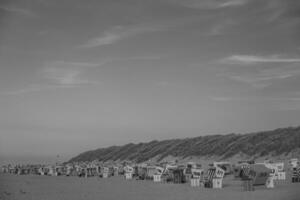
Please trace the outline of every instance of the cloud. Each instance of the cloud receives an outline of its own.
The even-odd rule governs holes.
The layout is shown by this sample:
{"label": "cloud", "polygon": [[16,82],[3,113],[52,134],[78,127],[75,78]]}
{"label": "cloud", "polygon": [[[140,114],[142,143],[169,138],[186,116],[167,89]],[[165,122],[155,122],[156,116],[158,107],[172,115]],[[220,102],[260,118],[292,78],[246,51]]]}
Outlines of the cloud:
{"label": "cloud", "polygon": [[56,85],[38,84],[31,84],[26,87],[22,89],[19,89],[5,92],[1,92],[0,95],[8,96],[12,96],[25,94],[27,93],[38,92],[48,90],[53,90],[61,88],[70,88],[70,86],[64,85]]}
{"label": "cloud", "polygon": [[248,104],[249,103],[256,103],[254,104],[261,103],[266,103],[272,105],[272,109],[274,109],[278,111],[291,111],[300,110],[300,96],[287,96],[289,97],[281,96],[273,97],[259,96],[239,97],[235,96],[229,97],[231,96],[227,96],[225,97],[222,96],[218,97],[211,97],[211,100],[220,103],[230,103],[243,102]]}
{"label": "cloud", "polygon": [[20,15],[32,17],[36,16],[36,14],[35,14],[31,11],[27,9],[21,8],[12,7],[4,6],[0,6],[0,10],[4,10],[4,11],[13,13],[18,14],[22,14]]}
{"label": "cloud", "polygon": [[267,63],[296,63],[300,62],[300,58],[285,58],[281,56],[277,55],[265,56],[244,55],[233,55],[231,56],[230,56],[221,60],[223,63],[236,64],[248,64]]}
{"label": "cloud", "polygon": [[247,3],[247,0],[228,0],[230,1],[226,1],[224,2],[219,4],[219,7],[228,7],[235,6],[239,6],[243,5]]}
{"label": "cloud", "polygon": [[268,0],[270,1],[266,1],[266,5],[264,11],[267,14],[266,19],[267,21],[272,22],[279,20],[282,24],[284,22],[281,20],[285,20],[285,23],[288,23],[294,19],[299,19],[300,14],[299,11],[300,2],[296,0],[285,1],[281,0]]}
{"label": "cloud", "polygon": [[138,56],[119,58],[118,57],[114,58],[107,59],[100,62],[95,63],[83,62],[74,62],[58,61],[46,62],[42,68],[37,71],[38,79],[35,84],[31,84],[21,89],[13,90],[4,92],[0,92],[0,95],[18,95],[49,90],[77,88],[84,86],[94,85],[98,85],[101,83],[96,80],[91,80],[84,76],[88,70],[97,67],[104,65],[108,63],[116,61],[137,60],[157,60],[161,59],[161,56],[156,56],[147,55],[143,56]]}
{"label": "cloud", "polygon": [[81,76],[82,74],[87,68],[99,66],[99,64],[91,63],[72,62],[58,61],[54,61],[56,62],[47,63],[41,72],[40,72],[43,77],[48,80],[55,84],[60,85],[76,86],[84,84],[95,84],[98,82],[85,79],[84,80]]}
{"label": "cloud", "polygon": [[300,69],[298,64],[290,64],[290,65],[278,67],[273,67],[273,66],[265,68],[261,68],[253,70],[241,71],[224,72],[221,76],[224,76],[232,80],[249,84],[256,88],[264,88],[273,84],[275,82],[273,81],[278,81],[288,79],[293,77],[300,76]]}
{"label": "cloud", "polygon": [[211,100],[221,102],[225,102],[235,100],[231,97],[211,97]]}
{"label": "cloud", "polygon": [[216,9],[228,7],[232,7],[245,5],[248,1],[249,0],[183,0],[185,1],[179,0],[168,0],[171,2],[181,5],[185,7],[197,9]]}
{"label": "cloud", "polygon": [[172,86],[175,84],[170,83],[172,82],[166,81],[156,81],[155,80],[154,85],[160,87],[165,87]]}
{"label": "cloud", "polygon": [[79,78],[81,72],[78,70],[68,69],[50,68],[45,68],[43,71],[44,78],[48,79],[49,80],[53,83],[60,85],[75,85],[82,84],[89,81],[86,80],[83,80]]}
{"label": "cloud", "polygon": [[211,100],[221,102],[239,101],[265,101],[282,102],[300,102],[300,97],[260,97],[256,96],[244,98],[240,97],[216,96],[218,97],[210,97]]}
{"label": "cloud", "polygon": [[51,62],[45,63],[46,68],[47,67],[64,68],[83,68],[96,67],[102,64],[103,63],[97,63],[81,62],[74,62],[58,61],[53,61]]}
{"label": "cloud", "polygon": [[130,57],[121,59],[118,60],[159,60],[163,57],[161,56],[134,56]]}
{"label": "cloud", "polygon": [[[224,76],[232,80],[249,84],[256,88],[263,88],[267,87],[271,85],[276,81],[288,79],[293,77],[300,76],[300,67],[299,69],[300,58],[294,57],[288,57],[280,55],[257,56],[253,55],[241,55],[237,54],[239,55],[234,55],[221,59],[221,63],[230,64],[231,66],[224,72],[219,75]],[[242,65],[251,66],[251,68],[236,68],[236,66],[240,66]],[[231,70],[233,66],[235,70]]]}
{"label": "cloud", "polygon": [[149,26],[140,25],[138,26],[125,27],[123,26],[116,26],[108,30],[104,31],[104,33],[98,37],[93,38],[89,40],[84,44],[79,47],[85,48],[89,48],[101,46],[106,45],[110,45],[115,43],[119,41],[120,40],[144,33],[157,31],[162,30],[165,28],[161,26],[153,26],[149,25]]}
{"label": "cloud", "polygon": [[2,95],[19,95],[28,93],[37,92],[48,90],[76,88],[86,85],[97,85],[101,82],[82,77],[85,71],[91,68],[99,66],[103,63],[98,64],[94,63],[76,62],[54,61],[53,62],[49,62],[44,65],[42,69],[38,70],[37,74],[39,78],[38,79],[37,83],[28,85],[27,87],[21,89],[4,92],[0,93]]}
{"label": "cloud", "polygon": [[130,60],[134,61],[149,60],[159,60],[163,58],[163,56],[161,55],[157,56],[159,55],[142,55],[140,56],[121,57],[115,57],[107,58],[102,62],[98,65],[100,66],[108,63],[119,61],[132,61]]}
{"label": "cloud", "polygon": [[220,35],[226,33],[227,29],[228,29],[238,24],[238,22],[234,20],[230,19],[225,19],[227,20],[221,20],[221,21],[217,23],[212,25],[211,29],[208,31],[207,35],[212,36]]}
{"label": "cloud", "polygon": [[115,34],[116,33],[105,32],[103,36],[95,38],[89,40],[86,44],[82,45],[82,47],[88,48],[95,47],[99,46],[112,44],[116,42],[122,38],[121,35]]}

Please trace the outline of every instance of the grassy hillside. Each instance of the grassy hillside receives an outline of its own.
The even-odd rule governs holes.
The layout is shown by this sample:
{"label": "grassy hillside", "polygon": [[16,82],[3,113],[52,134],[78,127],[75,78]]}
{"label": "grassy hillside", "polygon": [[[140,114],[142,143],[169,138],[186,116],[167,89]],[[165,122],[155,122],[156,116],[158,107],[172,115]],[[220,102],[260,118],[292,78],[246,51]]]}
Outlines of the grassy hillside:
{"label": "grassy hillside", "polygon": [[91,161],[97,159],[102,161],[113,160],[131,160],[139,162],[145,161],[150,159],[156,157],[160,160],[168,156],[180,157],[197,156],[215,156],[226,159],[240,153],[251,156],[265,156],[270,154],[274,156],[287,154],[299,148],[300,148],[300,127],[291,127],[289,128],[285,128],[269,131],[245,134],[212,135],[192,138],[157,141],[153,141],[146,143],[132,144],[132,143],[121,146],[113,146],[106,148],[101,148],[83,153],[71,159],[69,162],[78,161]]}

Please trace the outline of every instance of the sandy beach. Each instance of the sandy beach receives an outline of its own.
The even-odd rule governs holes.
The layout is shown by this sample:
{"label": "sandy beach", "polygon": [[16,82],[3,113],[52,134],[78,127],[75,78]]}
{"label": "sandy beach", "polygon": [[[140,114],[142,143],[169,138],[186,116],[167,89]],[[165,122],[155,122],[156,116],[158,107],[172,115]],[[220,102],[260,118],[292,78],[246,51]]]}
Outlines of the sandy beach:
{"label": "sandy beach", "polygon": [[48,176],[26,175],[22,176],[7,174],[0,174],[0,199],[3,200],[75,200],[92,200],[96,199],[107,200],[119,199],[126,200],[150,200],[155,199],[178,200],[187,199],[191,200],[196,199],[229,200],[233,199],[250,200],[257,200],[261,199],[268,200],[298,200],[300,195],[300,183],[291,183],[288,181],[276,185],[274,189],[268,189],[264,186],[255,187],[255,191],[251,192],[244,192],[242,188],[240,180],[235,180],[229,176],[224,179],[223,189],[194,188],[187,184],[171,184],[155,183],[151,181],[131,180],[126,180],[122,177],[112,177],[107,179],[103,179],[96,177],[89,178],[69,177],[54,177]]}

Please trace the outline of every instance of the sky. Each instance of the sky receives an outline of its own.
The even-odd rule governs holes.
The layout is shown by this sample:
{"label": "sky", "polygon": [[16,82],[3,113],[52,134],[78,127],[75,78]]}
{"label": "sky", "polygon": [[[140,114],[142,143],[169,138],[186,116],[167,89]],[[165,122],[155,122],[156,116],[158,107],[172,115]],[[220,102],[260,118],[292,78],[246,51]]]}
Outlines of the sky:
{"label": "sky", "polygon": [[300,111],[300,0],[294,0],[108,0],[1,0],[0,8],[0,159],[38,158],[69,158],[84,151],[109,146],[176,138],[182,138],[213,134],[245,133],[299,125]]}

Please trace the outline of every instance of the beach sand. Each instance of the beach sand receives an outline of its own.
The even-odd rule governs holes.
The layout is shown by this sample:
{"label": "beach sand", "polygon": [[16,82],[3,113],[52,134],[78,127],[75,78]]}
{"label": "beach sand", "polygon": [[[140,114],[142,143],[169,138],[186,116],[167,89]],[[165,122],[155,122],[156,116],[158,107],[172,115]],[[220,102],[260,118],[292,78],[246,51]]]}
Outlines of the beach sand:
{"label": "beach sand", "polygon": [[229,176],[224,179],[223,189],[211,189],[199,187],[194,188],[187,184],[171,184],[155,183],[151,181],[131,180],[125,180],[122,176],[103,179],[96,177],[87,178],[71,177],[66,177],[62,176],[58,177],[31,175],[22,175],[0,174],[0,199],[17,200],[96,200],[94,199],[109,200],[117,199],[124,200],[149,200],[153,199],[172,200],[194,200],[192,199],[232,200],[236,199],[241,200],[257,200],[261,199],[266,200],[300,200],[300,183],[291,183],[290,179],[283,183],[277,184],[274,189],[268,189],[264,186],[255,187],[255,191],[251,192],[242,191],[241,180],[235,180]]}

